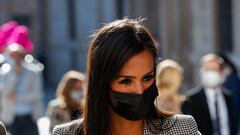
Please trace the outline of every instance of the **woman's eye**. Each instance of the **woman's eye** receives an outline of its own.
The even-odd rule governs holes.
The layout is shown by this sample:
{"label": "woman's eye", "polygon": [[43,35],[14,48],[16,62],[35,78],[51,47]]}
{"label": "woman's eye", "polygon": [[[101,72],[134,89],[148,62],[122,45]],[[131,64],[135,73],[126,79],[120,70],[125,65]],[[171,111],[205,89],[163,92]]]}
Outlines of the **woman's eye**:
{"label": "woman's eye", "polygon": [[118,83],[122,84],[127,85],[131,84],[132,81],[129,79],[126,79],[122,80]]}
{"label": "woman's eye", "polygon": [[145,77],[144,76],[143,81],[147,82],[152,80],[154,77],[154,75],[150,75]]}

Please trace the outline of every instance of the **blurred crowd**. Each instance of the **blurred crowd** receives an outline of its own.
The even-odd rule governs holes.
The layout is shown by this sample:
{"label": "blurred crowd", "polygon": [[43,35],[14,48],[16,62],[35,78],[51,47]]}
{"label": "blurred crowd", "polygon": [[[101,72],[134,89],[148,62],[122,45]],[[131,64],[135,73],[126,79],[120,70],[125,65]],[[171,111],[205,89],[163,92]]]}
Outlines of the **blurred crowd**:
{"label": "blurred crowd", "polygon": [[203,57],[200,63],[200,69],[199,74],[200,78],[199,85],[192,89],[181,93],[181,86],[183,78],[183,69],[179,64],[172,60],[165,60],[159,63],[157,70],[156,80],[159,93],[159,95],[157,98],[156,103],[159,108],[164,110],[173,112],[178,113],[188,114],[193,116],[197,122],[199,131],[204,135],[236,135],[238,131],[239,127],[239,100],[240,80],[236,69],[233,64],[226,56],[214,54],[208,54]]}
{"label": "blurred crowd", "polygon": [[[56,125],[72,121],[81,117],[84,108],[85,90],[85,75],[77,71],[69,71],[63,76],[56,90],[56,98],[49,102],[46,111],[43,109],[43,81],[42,72],[44,67],[32,54],[34,45],[29,35],[29,30],[26,26],[20,25],[13,21],[1,25],[0,30],[0,115],[0,119],[6,127],[8,134],[15,135],[26,135],[51,134],[53,127]],[[156,69],[156,83],[158,90],[158,95],[154,103],[160,110],[168,112],[193,115],[197,123],[199,131],[204,135],[237,135],[239,128],[240,100],[240,81],[236,67],[226,55],[222,54],[218,54],[210,53],[201,58],[199,75],[200,79],[197,86],[190,90],[183,90],[184,69],[180,64],[173,60],[167,59],[159,62]]]}
{"label": "blurred crowd", "polygon": [[[25,25],[20,25],[14,21],[10,21],[0,26],[0,119],[4,124],[8,133],[12,135],[28,135],[49,134],[55,125],[70,121],[78,118],[81,114],[81,110],[83,95],[83,88],[85,80],[84,74],[76,71],[70,71],[64,75],[56,91],[56,99],[50,101],[46,113],[44,111],[43,102],[43,81],[42,72],[44,68],[43,64],[38,61],[32,54],[34,47],[34,45],[29,35],[29,30]],[[45,113],[47,117],[44,117]]]}

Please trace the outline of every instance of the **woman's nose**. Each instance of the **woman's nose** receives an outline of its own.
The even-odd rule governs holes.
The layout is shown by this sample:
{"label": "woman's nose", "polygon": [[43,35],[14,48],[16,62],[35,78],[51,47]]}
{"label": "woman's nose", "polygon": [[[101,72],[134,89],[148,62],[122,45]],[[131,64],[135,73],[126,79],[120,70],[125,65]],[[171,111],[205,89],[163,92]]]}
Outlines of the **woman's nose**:
{"label": "woman's nose", "polygon": [[136,83],[135,89],[135,93],[138,94],[142,94],[144,91],[144,87],[142,83],[143,82],[140,82]]}

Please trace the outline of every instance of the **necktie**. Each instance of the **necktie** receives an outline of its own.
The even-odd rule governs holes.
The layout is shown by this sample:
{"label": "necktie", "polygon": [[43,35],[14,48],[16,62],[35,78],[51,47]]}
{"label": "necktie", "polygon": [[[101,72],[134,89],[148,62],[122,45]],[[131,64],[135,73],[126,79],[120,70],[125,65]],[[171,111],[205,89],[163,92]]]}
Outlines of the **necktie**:
{"label": "necktie", "polygon": [[215,134],[217,135],[221,135],[221,133],[220,128],[221,130],[220,125],[220,121],[219,112],[218,97],[217,92],[215,95],[215,104],[214,102],[215,106],[215,110],[216,116],[214,126]]}

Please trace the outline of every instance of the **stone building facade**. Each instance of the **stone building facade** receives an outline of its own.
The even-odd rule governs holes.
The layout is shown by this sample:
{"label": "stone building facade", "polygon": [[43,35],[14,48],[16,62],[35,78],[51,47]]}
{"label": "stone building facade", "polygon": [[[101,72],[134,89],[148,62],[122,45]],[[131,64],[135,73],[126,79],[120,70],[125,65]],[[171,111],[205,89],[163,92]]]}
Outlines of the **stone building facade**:
{"label": "stone building facade", "polygon": [[44,73],[47,87],[55,87],[63,74],[71,69],[79,70],[85,73],[86,59],[89,37],[92,33],[104,23],[110,22],[118,18],[122,18],[126,16],[130,18],[146,18],[144,23],[151,31],[159,46],[160,54],[164,59],[169,58],[176,60],[184,67],[185,71],[184,89],[188,89],[199,83],[198,82],[199,59],[204,55],[211,52],[218,52],[227,53],[240,70],[240,37],[240,15],[238,14],[240,9],[240,1],[236,0],[146,0],[0,0],[0,24],[12,19],[15,19],[29,26],[31,30],[31,35],[37,47],[35,51],[35,56],[39,58],[45,65],[45,69]]}

